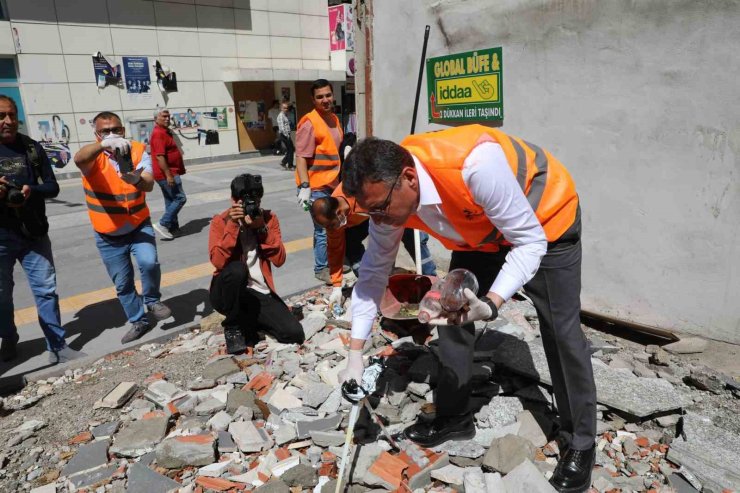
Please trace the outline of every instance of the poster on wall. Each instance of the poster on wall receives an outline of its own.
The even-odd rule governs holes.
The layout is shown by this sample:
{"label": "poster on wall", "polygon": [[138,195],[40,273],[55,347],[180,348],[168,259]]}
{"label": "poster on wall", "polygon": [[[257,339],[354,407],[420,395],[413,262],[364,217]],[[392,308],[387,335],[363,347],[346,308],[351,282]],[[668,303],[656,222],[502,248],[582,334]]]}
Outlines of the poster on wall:
{"label": "poster on wall", "polygon": [[350,51],[354,51],[355,47],[354,36],[354,15],[353,8],[351,4],[343,4],[344,9],[345,27],[344,31],[346,40],[346,50]]}
{"label": "poster on wall", "polygon": [[[200,126],[200,121],[202,120],[203,112],[189,108],[183,112],[171,112],[171,124],[173,129],[185,131],[196,131]],[[205,112],[206,115],[216,119],[216,125],[218,129],[223,129],[228,128],[228,119],[227,115],[228,111],[227,107],[213,107],[210,112]]]}
{"label": "poster on wall", "polygon": [[121,81],[121,69],[120,65],[112,66],[99,51],[97,54],[92,56],[95,79],[98,88],[103,88],[109,85],[113,85],[118,86]]}
{"label": "poster on wall", "polygon": [[344,14],[344,5],[336,5],[328,7],[329,18],[330,40],[330,51],[337,51],[346,49]]}
{"label": "poster on wall", "polygon": [[502,47],[497,47],[430,58],[426,61],[428,100],[428,122],[433,123],[466,123],[502,121],[504,117],[502,67]]}
{"label": "poster on wall", "polygon": [[168,66],[162,66],[158,59],[156,60],[154,65],[157,82],[160,91],[167,93],[173,92],[177,92],[177,84],[176,73],[171,71]]}
{"label": "poster on wall", "polygon": [[239,117],[248,130],[260,130],[265,128],[265,104],[263,100],[257,101],[246,100],[239,102]]}
{"label": "poster on wall", "polygon": [[150,77],[147,57],[123,57],[123,65],[127,92],[131,94],[148,94],[150,91],[151,81]]}
{"label": "poster on wall", "polygon": [[71,158],[71,153],[69,146],[71,132],[69,127],[59,115],[55,114],[46,116],[37,121],[37,134],[38,140],[45,151],[53,167],[58,168],[62,168],[67,165]]}
{"label": "poster on wall", "polygon": [[290,101],[291,90],[290,87],[282,87],[281,90],[281,100],[284,101]]}
{"label": "poster on wall", "polygon": [[154,126],[154,118],[150,119],[132,119],[128,121],[129,129],[128,135],[133,139],[146,145],[147,152],[150,152],[150,146],[151,136]]}

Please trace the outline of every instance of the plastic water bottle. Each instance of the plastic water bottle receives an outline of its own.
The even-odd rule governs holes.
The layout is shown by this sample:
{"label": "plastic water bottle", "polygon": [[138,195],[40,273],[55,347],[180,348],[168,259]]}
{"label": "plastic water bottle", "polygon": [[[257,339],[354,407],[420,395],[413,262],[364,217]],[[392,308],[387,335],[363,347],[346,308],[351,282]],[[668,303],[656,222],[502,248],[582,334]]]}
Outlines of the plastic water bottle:
{"label": "plastic water bottle", "polygon": [[461,310],[468,301],[464,294],[464,289],[469,289],[475,293],[478,291],[478,284],[477,279],[473,273],[466,269],[454,269],[444,278],[436,282],[420,302],[418,320],[423,323],[429,323],[430,320],[440,315],[441,311],[450,312],[456,312]]}
{"label": "plastic water bottle", "polygon": [[332,313],[334,317],[334,318],[338,318],[344,315],[345,311],[341,303],[335,303],[332,308]]}

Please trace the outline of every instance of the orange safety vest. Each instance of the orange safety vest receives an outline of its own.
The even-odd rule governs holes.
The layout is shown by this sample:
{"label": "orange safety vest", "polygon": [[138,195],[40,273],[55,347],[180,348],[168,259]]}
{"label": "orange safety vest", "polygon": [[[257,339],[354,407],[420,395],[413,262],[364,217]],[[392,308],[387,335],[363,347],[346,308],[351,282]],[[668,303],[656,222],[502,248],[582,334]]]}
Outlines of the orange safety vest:
{"label": "orange safety vest", "polygon": [[[127,224],[137,227],[151,216],[145,200],[145,193],[139,190],[134,186],[126,183],[119,177],[116,169],[110,162],[106,154],[102,152],[97,157],[89,174],[82,177],[83,186],[90,220],[94,230],[102,234],[108,234],[114,232]],[[145,151],[145,145],[139,142],[131,141],[131,156],[135,168],[140,163]]]}
{"label": "orange safety vest", "polygon": [[464,161],[476,146],[485,142],[494,142],[501,145],[511,169],[543,228],[549,242],[555,241],[574,223],[578,207],[578,198],[573,180],[564,166],[547,151],[521,139],[507,135],[499,130],[477,125],[466,125],[441,131],[408,136],[400,144],[420,161],[433,181],[442,201],[441,208],[453,227],[464,240],[466,244],[459,244],[434,232],[414,214],[407,222],[406,226],[426,231],[441,241],[450,250],[474,250],[492,252],[498,251],[501,245],[510,245],[487,217],[482,207],[475,202],[463,179],[462,170]]}
{"label": "orange safety vest", "polygon": [[[307,160],[309,182],[311,189],[334,188],[339,183],[340,165],[339,151],[335,142],[331,135],[328,125],[315,109],[300,118],[298,126],[303,125],[305,121],[310,120],[314,131],[315,139],[317,143],[313,158]],[[337,116],[331,113],[340,135],[340,141],[344,136]],[[296,171],[295,176],[297,186],[301,183],[298,173]]]}

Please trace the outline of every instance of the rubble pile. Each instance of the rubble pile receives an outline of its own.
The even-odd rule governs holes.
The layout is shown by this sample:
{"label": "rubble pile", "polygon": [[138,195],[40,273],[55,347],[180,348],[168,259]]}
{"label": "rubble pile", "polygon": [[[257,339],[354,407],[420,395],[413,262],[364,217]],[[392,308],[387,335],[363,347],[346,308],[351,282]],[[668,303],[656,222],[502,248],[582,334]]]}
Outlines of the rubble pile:
{"label": "rubble pile", "polygon": [[[20,394],[4,398],[0,434],[6,445],[0,455],[0,491],[64,492],[197,493],[210,492],[334,492],[351,404],[342,398],[337,373],[344,368],[349,338],[349,312],[337,321],[330,316],[323,288],[289,300],[297,313],[301,306],[307,342],[303,346],[283,344],[267,337],[245,355],[228,356],[217,314],[204,319],[198,328],[163,344],[148,344],[101,359],[89,367],[67,371],[65,375],[31,383]],[[474,365],[474,393],[476,436],[471,441],[446,443],[428,450],[398,436],[414,420],[434,418],[435,364],[435,334],[420,325],[388,324],[375,331],[364,354],[384,356],[386,364],[375,394],[367,399],[375,416],[361,412],[342,491],[457,492],[554,492],[548,482],[560,454],[555,438],[558,422],[549,388],[549,377],[533,308],[526,301],[507,303],[495,323],[479,324]],[[591,344],[599,399],[597,453],[592,492],[731,491],[740,487],[735,459],[740,455],[739,383],[718,372],[686,361],[685,355],[704,350],[700,340],[666,348],[634,345],[587,329]],[[375,417],[396,440],[387,440]]]}

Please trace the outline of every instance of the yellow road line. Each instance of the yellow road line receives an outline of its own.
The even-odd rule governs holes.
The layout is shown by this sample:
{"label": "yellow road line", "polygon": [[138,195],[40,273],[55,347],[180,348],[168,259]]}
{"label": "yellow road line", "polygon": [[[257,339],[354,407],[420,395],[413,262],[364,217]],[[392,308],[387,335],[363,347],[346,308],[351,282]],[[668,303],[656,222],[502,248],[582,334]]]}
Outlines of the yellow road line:
{"label": "yellow road line", "polygon": [[[60,312],[65,313],[78,311],[86,306],[116,298],[116,293],[114,287],[109,287],[60,299]],[[213,273],[213,265],[209,262],[204,263],[162,274],[160,286],[165,287],[176,285],[191,280],[209,276]],[[16,326],[20,326],[37,320],[37,312],[35,306],[16,310],[14,314]],[[312,248],[312,237],[307,237],[285,243],[286,253],[292,253]],[[141,291],[140,281],[136,280],[137,290]]]}

